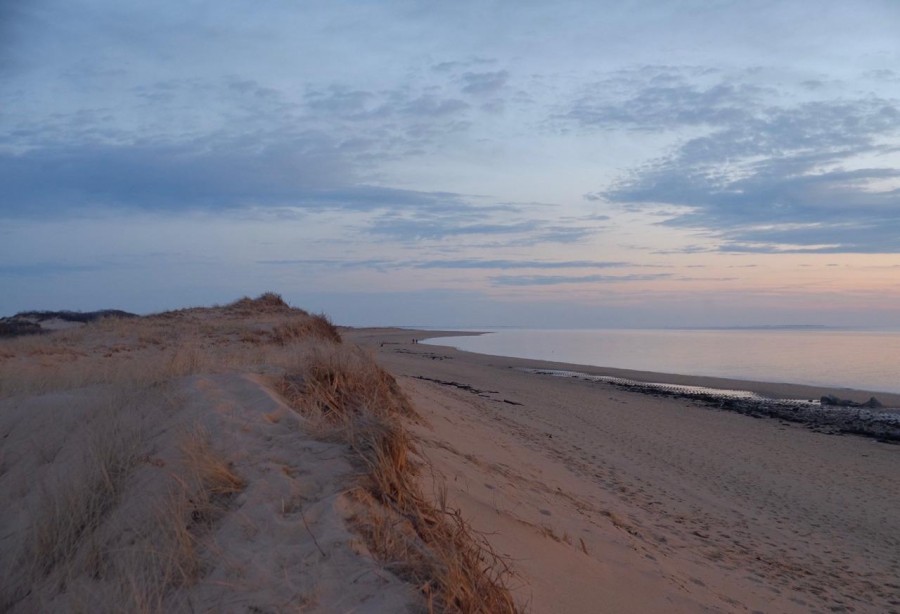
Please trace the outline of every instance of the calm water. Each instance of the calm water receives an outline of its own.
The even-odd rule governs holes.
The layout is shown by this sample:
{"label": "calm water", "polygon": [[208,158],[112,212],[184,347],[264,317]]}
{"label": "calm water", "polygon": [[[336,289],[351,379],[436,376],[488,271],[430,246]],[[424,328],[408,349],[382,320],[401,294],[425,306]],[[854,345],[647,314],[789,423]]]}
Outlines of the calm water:
{"label": "calm water", "polygon": [[900,393],[900,331],[881,332],[786,330],[688,330],[504,330],[480,336],[437,338],[428,342],[479,353],[667,373],[714,376],[759,381],[784,382]]}

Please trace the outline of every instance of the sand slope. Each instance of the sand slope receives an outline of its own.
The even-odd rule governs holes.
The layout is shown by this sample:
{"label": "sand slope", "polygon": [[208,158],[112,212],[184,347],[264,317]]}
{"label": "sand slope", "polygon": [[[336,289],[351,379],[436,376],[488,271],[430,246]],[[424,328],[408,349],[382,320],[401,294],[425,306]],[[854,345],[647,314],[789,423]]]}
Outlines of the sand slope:
{"label": "sand slope", "polygon": [[761,611],[770,612],[847,611],[900,612],[900,447],[860,437],[825,435],[792,425],[714,410],[677,399],[656,398],[595,383],[524,373],[513,368],[528,362],[463,353],[447,348],[412,344],[410,331],[360,330],[349,336],[377,351],[379,361],[397,375],[431,425],[419,432],[428,455],[448,481],[450,502],[458,504],[520,573],[516,593],[537,612]]}
{"label": "sand slope", "polygon": [[416,414],[393,380],[366,353],[343,341],[328,320],[291,307],[271,292],[256,299],[242,299],[224,307],[187,309],[147,317],[93,322],[77,329],[0,341],[0,611],[167,612],[487,612],[516,611],[487,554],[453,511],[434,507],[417,490],[415,453],[402,420],[416,421]]}
{"label": "sand slope", "polygon": [[[344,446],[313,441],[304,431],[297,415],[276,398],[257,376],[237,374],[184,377],[156,393],[131,399],[133,413],[121,414],[121,398],[114,399],[116,411],[96,407],[105,392],[95,389],[1,401],[0,406],[4,444],[0,490],[10,496],[2,511],[4,577],[9,581],[4,596],[19,592],[12,612],[57,611],[85,608],[90,611],[141,610],[242,612],[253,611],[367,612],[412,611],[418,602],[413,589],[385,571],[369,556],[360,538],[349,532],[346,520],[352,510],[345,493],[352,488],[358,470],[350,464]],[[71,502],[74,498],[59,494],[91,486],[89,459],[100,444],[95,438],[107,438],[129,430],[134,467],[89,536],[63,556],[47,576],[37,572],[26,578],[15,572],[18,562],[29,559],[32,514],[45,514],[47,523],[63,521],[47,514],[53,501]],[[243,482],[241,490],[226,499],[210,518],[202,518],[192,498],[194,468],[184,452],[201,438]],[[162,582],[166,566],[186,568],[195,578],[185,578],[179,591],[166,592]],[[191,536],[191,552],[179,552],[170,532],[179,522]],[[91,564],[91,548],[105,554]],[[178,562],[164,560],[171,556],[185,557]]]}

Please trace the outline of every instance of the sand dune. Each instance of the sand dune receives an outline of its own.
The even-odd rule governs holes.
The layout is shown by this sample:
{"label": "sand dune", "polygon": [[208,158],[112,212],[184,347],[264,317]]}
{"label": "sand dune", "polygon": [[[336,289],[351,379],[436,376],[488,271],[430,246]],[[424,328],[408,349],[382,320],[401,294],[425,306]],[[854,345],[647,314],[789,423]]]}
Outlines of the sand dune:
{"label": "sand dune", "polygon": [[98,321],[72,330],[0,342],[0,528],[0,611],[175,612],[510,612],[516,610],[490,557],[453,509],[431,505],[419,491],[413,475],[421,467],[404,425],[419,419],[392,379],[354,345],[344,343],[327,319],[288,307],[274,294],[218,308],[190,309],[143,318]]}

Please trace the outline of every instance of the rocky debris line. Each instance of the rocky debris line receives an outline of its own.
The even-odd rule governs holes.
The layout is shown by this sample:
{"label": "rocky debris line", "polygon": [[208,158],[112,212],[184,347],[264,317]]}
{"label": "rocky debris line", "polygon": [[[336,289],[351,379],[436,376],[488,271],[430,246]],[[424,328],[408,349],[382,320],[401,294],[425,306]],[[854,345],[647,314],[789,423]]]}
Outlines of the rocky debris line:
{"label": "rocky debris line", "polygon": [[688,399],[716,409],[732,411],[758,418],[768,417],[801,424],[813,430],[833,434],[856,434],[874,438],[883,442],[900,443],[900,409],[873,411],[883,408],[882,404],[873,397],[863,403],[840,399],[832,395],[822,396],[820,402],[782,399],[770,399],[745,391],[639,382],[620,378],[593,375],[571,371],[526,369],[527,372],[560,377],[573,377],[610,385],[626,390],[654,396]]}
{"label": "rocky debris line", "polygon": [[467,384],[463,384],[458,382],[448,381],[422,376],[413,376],[414,378],[435,383],[440,385],[452,387],[474,394],[481,397],[511,405],[518,406],[522,406],[522,403],[503,398],[504,399],[496,399],[488,395],[499,394],[499,391],[485,390],[481,390],[473,387]]}
{"label": "rocky debris line", "polygon": [[851,407],[876,409],[884,407],[874,396],[864,403],[859,403],[849,400],[841,399],[832,395],[825,395],[820,398],[820,403],[822,406]]}
{"label": "rocky debris line", "polygon": [[414,378],[435,383],[446,386],[453,387],[481,396],[485,396],[488,394],[497,394],[499,391],[483,390],[475,388],[467,384],[452,381],[448,381],[422,376],[413,376]]}
{"label": "rocky debris line", "polygon": [[124,318],[139,317],[135,314],[119,310],[107,309],[89,312],[59,311],[29,311],[17,313],[13,316],[0,319],[0,337],[12,337],[46,332],[52,328],[45,324],[52,321],[78,324],[83,324],[107,317]]}
{"label": "rocky debris line", "polygon": [[[411,354],[422,357],[429,358],[432,360],[437,360],[444,361],[442,360],[452,359],[452,357],[433,353],[429,352],[416,352],[400,348],[402,349],[395,349],[394,352],[399,353]],[[383,342],[382,346],[386,344],[393,343],[395,342]]]}
{"label": "rocky debris line", "polygon": [[634,391],[661,397],[672,397],[690,399],[718,409],[732,411],[758,418],[768,417],[801,424],[816,431],[832,434],[855,434],[874,438],[883,442],[900,443],[900,414],[871,411],[882,406],[874,397],[865,403],[854,403],[847,401],[836,404],[777,399],[724,397],[710,393],[691,393],[672,391],[638,383],[626,383],[609,382],[613,385]]}

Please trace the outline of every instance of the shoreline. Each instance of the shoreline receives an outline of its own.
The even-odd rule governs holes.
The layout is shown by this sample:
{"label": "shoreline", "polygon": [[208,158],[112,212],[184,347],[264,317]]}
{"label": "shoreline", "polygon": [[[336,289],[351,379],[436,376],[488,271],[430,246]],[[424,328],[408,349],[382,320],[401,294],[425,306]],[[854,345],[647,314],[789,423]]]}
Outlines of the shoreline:
{"label": "shoreline", "polygon": [[[646,395],[678,398],[701,403],[711,409],[736,412],[748,416],[788,421],[822,433],[838,435],[850,434],[873,438],[884,443],[900,443],[900,394],[845,388],[818,387],[800,384],[765,382],[704,376],[685,375],[556,362],[477,353],[429,342],[424,345],[503,360],[527,361],[530,365],[514,367],[536,375],[580,378],[590,381],[604,381],[609,384]],[[422,331],[436,336],[424,338],[429,341],[449,336],[450,331]],[[820,400],[828,397],[846,402],[846,406],[822,404]],[[865,404],[876,400],[881,407],[870,407]],[[485,334],[472,331],[471,336]]]}
{"label": "shoreline", "polygon": [[[521,358],[460,350],[452,346],[429,342],[422,345],[444,351],[448,350],[459,354],[488,359],[495,364],[504,364],[515,367],[549,370],[574,371],[593,376],[611,377],[632,380],[641,384],[665,384],[709,388],[721,390],[738,390],[750,392],[769,399],[814,400],[826,395],[831,395],[863,404],[874,395],[886,409],[900,411],[900,393],[896,393],[844,387],[820,386],[787,382],[770,382],[711,376],[670,373],[572,363],[541,359]],[[347,331],[354,331],[361,336],[377,335],[384,336],[384,344],[404,344],[413,339],[418,343],[447,337],[484,335],[488,332],[405,329],[394,327],[346,328]]]}
{"label": "shoreline", "polygon": [[[662,395],[610,383],[524,372],[526,368],[555,369],[728,389],[749,388],[776,398],[810,399],[830,393],[864,402],[869,392],[628,371],[471,353],[415,340],[460,335],[459,331],[346,328],[345,339],[368,348],[383,367],[393,374],[422,415],[423,423],[412,427],[423,458],[446,485],[446,497],[511,565],[519,581],[513,588],[517,599],[536,612],[593,612],[601,602],[607,611],[685,612],[760,611],[892,611],[900,604],[894,584],[900,568],[900,493],[898,448],[872,437],[829,435],[788,420],[720,410],[693,399]],[[878,395],[887,404],[899,395]]]}
{"label": "shoreline", "polygon": [[[834,392],[845,391],[853,393],[863,393],[872,396],[892,396],[900,399],[900,389],[879,388],[875,385],[848,385],[824,381],[798,381],[774,379],[775,376],[765,376],[760,374],[754,378],[740,372],[717,374],[705,374],[701,372],[680,372],[675,365],[660,369],[646,368],[639,366],[622,366],[615,364],[615,359],[599,362],[558,359],[552,357],[534,356],[519,356],[491,353],[493,352],[452,346],[460,351],[506,358],[518,358],[540,362],[574,365],[603,370],[605,375],[649,382],[651,377],[661,378],[658,383],[676,383],[676,378],[680,378],[678,383],[690,380],[701,380],[731,382],[741,382],[754,388],[744,388],[755,392],[760,386],[790,386],[814,389],[826,389]],[[455,333],[451,331],[437,330],[435,337],[428,337],[420,340],[428,345],[442,345],[440,339],[453,336],[464,337],[471,337],[491,334],[498,331],[469,331]],[[891,405],[900,409],[900,400]],[[550,330],[538,332],[554,333]],[[747,366],[752,369],[752,365]]]}

